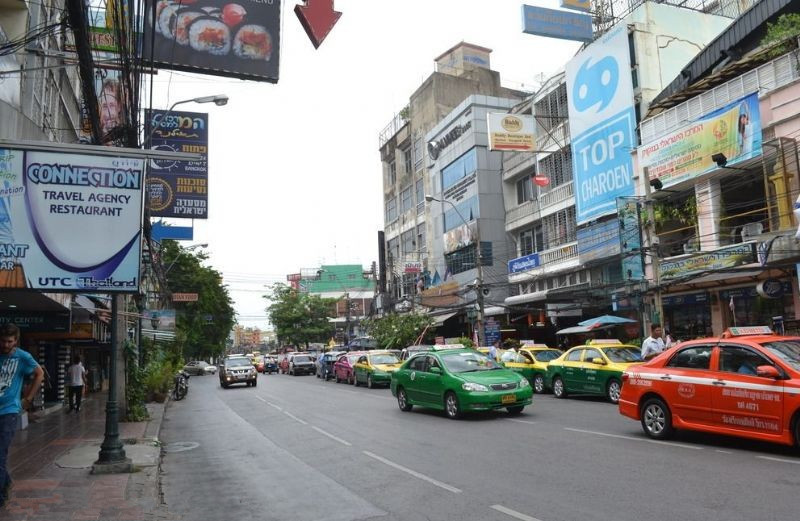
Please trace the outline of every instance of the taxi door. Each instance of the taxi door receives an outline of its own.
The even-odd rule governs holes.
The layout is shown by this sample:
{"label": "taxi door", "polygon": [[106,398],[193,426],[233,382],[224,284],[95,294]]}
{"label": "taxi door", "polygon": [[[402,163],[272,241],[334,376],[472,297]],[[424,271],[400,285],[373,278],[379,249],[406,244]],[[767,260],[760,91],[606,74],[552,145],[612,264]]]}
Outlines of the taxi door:
{"label": "taxi door", "polygon": [[366,382],[367,378],[367,370],[369,366],[368,359],[366,355],[365,355],[358,358],[353,368],[355,382]]}
{"label": "taxi door", "polygon": [[778,435],[782,434],[784,401],[784,381],[755,375],[756,367],[765,365],[776,366],[770,360],[755,349],[742,344],[720,344],[717,362],[717,378],[713,381],[712,398],[712,420],[721,427],[761,434]]}
{"label": "taxi door", "polygon": [[[431,355],[426,356],[425,370],[420,383],[420,394],[424,403],[434,406],[442,406],[443,402],[443,375],[441,365],[437,359]],[[431,368],[438,368],[440,372],[433,372]]]}
{"label": "taxi door", "polygon": [[715,344],[694,344],[681,349],[672,356],[657,379],[653,380],[653,388],[665,397],[674,415],[686,422],[707,425],[712,424],[711,405],[712,383],[716,376],[715,372],[711,370],[711,360]]}
{"label": "taxi door", "polygon": [[410,400],[416,403],[422,403],[424,400],[424,394],[421,388],[424,384],[426,372],[426,355],[420,355],[413,358],[409,363],[407,370],[407,376],[403,379],[402,383]]}
{"label": "taxi door", "polygon": [[605,394],[604,381],[605,379],[603,373],[604,365],[600,364],[595,364],[592,360],[597,359],[606,360],[598,349],[590,348],[584,350],[583,362],[579,374],[579,379],[582,391],[597,394]]}
{"label": "taxi door", "polygon": [[533,360],[523,352],[516,353],[516,352],[509,350],[502,355],[501,360],[506,368],[520,374],[530,380],[532,380],[532,372]]}
{"label": "taxi door", "polygon": [[583,385],[582,380],[583,378],[581,358],[585,349],[577,349],[570,352],[564,360],[563,365],[564,382],[565,388],[568,392],[576,392],[582,390]]}

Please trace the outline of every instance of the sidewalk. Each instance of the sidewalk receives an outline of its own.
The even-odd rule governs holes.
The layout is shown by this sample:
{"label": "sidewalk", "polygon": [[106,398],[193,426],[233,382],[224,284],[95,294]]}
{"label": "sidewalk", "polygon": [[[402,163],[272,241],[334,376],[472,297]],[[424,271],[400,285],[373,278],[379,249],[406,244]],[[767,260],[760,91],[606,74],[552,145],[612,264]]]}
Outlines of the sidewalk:
{"label": "sidewalk", "polygon": [[158,474],[159,454],[158,436],[164,412],[164,404],[148,404],[151,421],[119,424],[120,437],[128,454],[137,466],[137,472],[117,475],[90,475],[91,464],[96,458],[104,434],[106,394],[98,393],[85,400],[79,413],[58,411],[32,419],[27,429],[17,433],[9,453],[9,471],[14,481],[14,487],[5,508],[0,511],[0,521],[102,521],[164,519],[174,519],[159,500]]}

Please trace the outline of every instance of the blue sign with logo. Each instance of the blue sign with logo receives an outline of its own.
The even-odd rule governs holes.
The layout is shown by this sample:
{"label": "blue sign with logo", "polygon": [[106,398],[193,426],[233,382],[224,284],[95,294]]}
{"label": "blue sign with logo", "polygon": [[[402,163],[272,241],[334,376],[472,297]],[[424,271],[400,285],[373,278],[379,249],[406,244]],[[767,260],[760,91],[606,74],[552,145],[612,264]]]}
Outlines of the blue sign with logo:
{"label": "blue sign with logo", "polygon": [[708,293],[702,292],[703,293],[686,294],[682,295],[664,296],[662,298],[662,305],[665,307],[705,304],[709,302],[709,297]]}
{"label": "blue sign with logo", "polygon": [[513,259],[508,262],[508,273],[516,273],[525,271],[536,268],[540,266],[540,259],[538,253],[535,253]]}
{"label": "blue sign with logo", "polygon": [[584,42],[590,42],[593,38],[592,18],[588,15],[527,5],[522,5],[523,32],[528,34]]}
{"label": "blue sign with logo", "polygon": [[630,65],[627,26],[623,25],[613,29],[593,43],[568,63],[566,69],[568,102],[576,202],[576,214],[579,225],[616,212],[616,198],[634,195],[632,152],[636,145],[634,100]]}
{"label": "blue sign with logo", "polygon": [[501,335],[500,324],[493,318],[489,318],[485,320],[484,327],[485,340],[487,345],[492,345],[497,342],[501,341]]}

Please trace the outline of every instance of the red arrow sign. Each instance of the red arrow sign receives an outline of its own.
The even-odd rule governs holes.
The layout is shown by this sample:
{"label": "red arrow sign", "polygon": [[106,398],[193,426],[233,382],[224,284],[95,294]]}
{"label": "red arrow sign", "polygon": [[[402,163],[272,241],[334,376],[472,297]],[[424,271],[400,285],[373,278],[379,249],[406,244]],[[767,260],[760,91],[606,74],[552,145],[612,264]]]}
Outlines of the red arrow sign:
{"label": "red arrow sign", "polygon": [[295,5],[295,13],[315,48],[318,48],[329,33],[340,17],[341,13],[334,10],[333,0],[305,0],[303,5]]}

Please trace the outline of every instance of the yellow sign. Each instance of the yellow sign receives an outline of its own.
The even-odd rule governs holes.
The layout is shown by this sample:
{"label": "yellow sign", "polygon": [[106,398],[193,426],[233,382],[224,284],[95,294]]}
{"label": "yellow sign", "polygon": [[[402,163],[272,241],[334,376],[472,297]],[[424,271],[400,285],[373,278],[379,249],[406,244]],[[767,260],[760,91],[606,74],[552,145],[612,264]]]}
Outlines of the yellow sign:
{"label": "yellow sign", "polygon": [[490,150],[532,152],[535,147],[535,127],[533,116],[527,115],[508,114],[498,113],[491,113],[487,115],[490,146]]}

